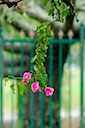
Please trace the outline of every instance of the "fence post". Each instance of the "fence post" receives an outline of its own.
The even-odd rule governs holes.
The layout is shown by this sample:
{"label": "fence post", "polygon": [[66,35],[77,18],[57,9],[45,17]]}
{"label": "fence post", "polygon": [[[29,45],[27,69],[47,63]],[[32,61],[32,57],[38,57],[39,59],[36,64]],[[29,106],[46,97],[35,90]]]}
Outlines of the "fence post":
{"label": "fence post", "polygon": [[84,27],[82,23],[80,26],[80,128],[84,128],[83,125],[84,121],[83,117],[84,119],[83,115],[84,116],[83,114],[84,110],[84,70],[83,72],[84,68]]}
{"label": "fence post", "polygon": [[58,128],[61,128],[61,92],[62,78],[62,71],[63,57],[63,49],[62,42],[62,38],[60,38],[59,47],[59,57],[58,68],[59,72],[58,79],[58,99],[59,97],[58,102],[59,106],[58,104],[59,110],[58,116],[59,120],[59,124]]}
{"label": "fence post", "polygon": [[[53,87],[53,46],[54,45],[50,44],[49,53],[49,70],[50,68],[49,73],[49,83],[50,87]],[[50,97],[49,100],[49,115],[50,113],[49,122],[49,128],[53,128],[53,107],[52,103],[53,101],[53,97]]]}
{"label": "fence post", "polygon": [[2,101],[3,97],[2,92],[3,94],[2,90],[3,92],[2,88],[3,90],[2,86],[3,72],[3,58],[2,54],[3,48],[2,35],[2,28],[0,28],[0,127],[3,128],[3,99]]}
{"label": "fence post", "polygon": [[[29,128],[30,126],[30,128],[34,128],[34,96],[33,92],[30,92],[30,111],[29,109],[30,113],[29,112],[30,116],[30,120],[29,118],[30,122]],[[30,69],[33,70],[33,63],[31,63],[31,59],[34,55],[34,48],[33,46],[30,50]]]}

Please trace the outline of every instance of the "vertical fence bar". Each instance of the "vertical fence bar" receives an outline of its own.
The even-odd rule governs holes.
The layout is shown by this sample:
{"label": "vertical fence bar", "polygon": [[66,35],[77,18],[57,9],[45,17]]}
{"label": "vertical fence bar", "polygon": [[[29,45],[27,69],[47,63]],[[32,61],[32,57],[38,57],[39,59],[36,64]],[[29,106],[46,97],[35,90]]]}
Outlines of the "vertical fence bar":
{"label": "vertical fence bar", "polygon": [[[11,42],[11,76],[14,76],[14,42]],[[11,92],[11,119],[12,117],[11,124],[11,128],[14,128],[14,122],[13,118],[14,114],[14,95],[12,91]]]}
{"label": "vertical fence bar", "polygon": [[[30,92],[30,128],[34,128],[34,96],[33,92]],[[33,45],[30,49],[30,68],[32,71],[33,67],[33,63],[31,63],[31,59],[34,55],[34,49]]]}
{"label": "vertical fence bar", "polygon": [[[54,45],[50,44],[49,51],[49,86],[52,87],[53,87],[53,46]],[[53,115],[52,102],[52,97],[53,99],[52,95],[49,99],[49,128],[53,128]]]}
{"label": "vertical fence bar", "polygon": [[44,128],[44,97],[43,93],[40,93],[40,128]]}
{"label": "vertical fence bar", "polygon": [[[20,95],[19,99],[20,97],[20,111],[19,109],[20,113],[19,112],[20,115],[20,128],[23,128],[24,126],[24,96]],[[23,42],[20,42],[20,54],[21,58],[20,63],[20,76],[22,77],[23,76],[24,68],[24,49]]]}
{"label": "vertical fence bar", "polygon": [[[84,27],[84,82],[83,80],[84,84],[84,121],[85,119],[85,24]],[[84,122],[84,127],[85,125],[85,120]]]}
{"label": "vertical fence bar", "polygon": [[84,114],[83,116],[84,108],[84,91],[83,93],[84,89],[84,70],[83,72],[84,68],[84,28],[83,24],[81,24],[80,29],[80,88],[81,86],[80,93],[80,128],[84,128],[84,124],[83,126],[84,122],[84,116],[83,118]]}
{"label": "vertical fence bar", "polygon": [[59,46],[59,55],[58,59],[59,57],[58,62],[58,71],[59,69],[58,74],[58,100],[59,112],[59,116],[58,114],[59,120],[59,124],[58,128],[61,128],[61,92],[62,78],[62,62],[63,62],[62,58],[63,60],[62,55],[63,55],[62,42],[61,43],[62,39],[60,39]]}
{"label": "vertical fence bar", "polygon": [[[84,84],[84,114],[85,112],[85,24],[84,27],[84,82],[83,80]],[[84,121],[85,119],[85,113],[84,115]],[[85,120],[84,122],[84,128],[85,126]]]}
{"label": "vertical fence bar", "polygon": [[[71,44],[69,44],[69,127],[69,128],[73,127],[71,125],[71,64],[72,60],[71,51]],[[69,38],[69,43],[70,43],[71,38],[70,40]]]}
{"label": "vertical fence bar", "polygon": [[2,51],[3,53],[3,48],[2,35],[2,29],[0,27],[0,127],[3,128],[3,91],[2,84],[3,80],[2,82],[3,76],[3,58]]}

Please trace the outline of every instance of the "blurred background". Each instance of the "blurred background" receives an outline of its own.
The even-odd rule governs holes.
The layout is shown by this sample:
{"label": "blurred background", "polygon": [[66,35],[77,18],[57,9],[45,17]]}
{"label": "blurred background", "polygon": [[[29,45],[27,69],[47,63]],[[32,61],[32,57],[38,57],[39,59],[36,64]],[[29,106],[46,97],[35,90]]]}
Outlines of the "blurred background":
{"label": "blurred background", "polygon": [[[84,128],[85,126],[85,67],[85,0],[72,0],[75,5],[78,16],[79,22],[77,23],[74,15],[68,15],[64,23],[56,22],[51,23],[52,32],[55,38],[49,41],[50,45],[49,44],[48,54],[45,63],[49,79],[48,85],[55,88],[54,96],[50,97],[47,97],[43,94],[34,94],[26,89],[25,92],[25,96],[20,95],[18,91],[18,82],[16,78],[22,78],[24,71],[28,71],[33,69],[33,64],[31,63],[31,59],[34,55],[34,51],[36,42],[36,33],[35,31],[37,26],[43,22],[48,21],[48,22],[52,21],[52,17],[48,16],[48,13],[50,6],[49,2],[45,8],[43,5],[43,0],[24,0],[18,4],[19,10],[17,7],[9,9],[6,5],[0,5],[0,128]],[[14,87],[15,94],[14,95],[10,87],[13,83]],[[9,81],[6,79],[9,75],[16,79],[9,79]]]}

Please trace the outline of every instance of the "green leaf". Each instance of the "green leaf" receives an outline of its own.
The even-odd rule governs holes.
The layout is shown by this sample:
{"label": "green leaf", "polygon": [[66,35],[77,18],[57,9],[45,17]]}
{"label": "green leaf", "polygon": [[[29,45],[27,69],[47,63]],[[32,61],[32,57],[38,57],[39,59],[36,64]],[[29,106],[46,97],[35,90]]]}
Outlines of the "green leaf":
{"label": "green leaf", "polygon": [[37,72],[38,70],[38,68],[35,64],[34,66],[34,71]]}
{"label": "green leaf", "polygon": [[46,5],[49,1],[50,0],[44,0],[43,5]]}
{"label": "green leaf", "polygon": [[31,91],[31,85],[34,81],[34,78],[30,78],[32,79],[29,79],[29,81],[27,85],[28,90]]}
{"label": "green leaf", "polygon": [[7,77],[5,77],[4,80],[6,82],[8,82],[9,78]]}
{"label": "green leaf", "polygon": [[6,84],[9,80],[9,78],[7,77],[4,78],[5,86]]}
{"label": "green leaf", "polygon": [[61,5],[61,9],[64,10],[65,8],[65,4],[63,2]]}
{"label": "green leaf", "polygon": [[10,87],[12,90],[15,95],[15,90],[14,86],[15,86],[13,82]]}
{"label": "green leaf", "polygon": [[19,92],[22,96],[24,94],[25,90],[25,86],[23,82],[21,80],[18,84],[19,86]]}
{"label": "green leaf", "polygon": [[35,63],[35,61],[37,57],[35,54],[34,58],[31,59],[32,64],[34,61]]}
{"label": "green leaf", "polygon": [[67,11],[66,10],[62,12],[62,17],[66,17],[67,15]]}

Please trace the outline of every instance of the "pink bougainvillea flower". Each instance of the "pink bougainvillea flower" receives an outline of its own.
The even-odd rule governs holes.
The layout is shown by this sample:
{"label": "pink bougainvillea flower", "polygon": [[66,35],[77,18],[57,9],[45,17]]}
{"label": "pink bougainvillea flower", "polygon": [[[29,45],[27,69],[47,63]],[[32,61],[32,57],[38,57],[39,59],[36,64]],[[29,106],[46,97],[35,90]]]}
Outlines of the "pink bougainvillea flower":
{"label": "pink bougainvillea flower", "polygon": [[54,91],[54,88],[49,87],[45,87],[44,92],[45,90],[46,96],[52,96]]}
{"label": "pink bougainvillea flower", "polygon": [[41,92],[41,89],[39,85],[39,82],[34,82],[33,84],[32,82],[31,88],[34,93],[39,92]]}
{"label": "pink bougainvillea flower", "polygon": [[23,83],[26,84],[27,84],[29,79],[31,78],[32,74],[29,72],[25,72],[23,76]]}
{"label": "pink bougainvillea flower", "polygon": [[26,84],[28,83],[28,80],[27,79],[23,79],[23,83]]}
{"label": "pink bougainvillea flower", "polygon": [[25,72],[23,76],[23,79],[30,79],[32,75],[30,72]]}

